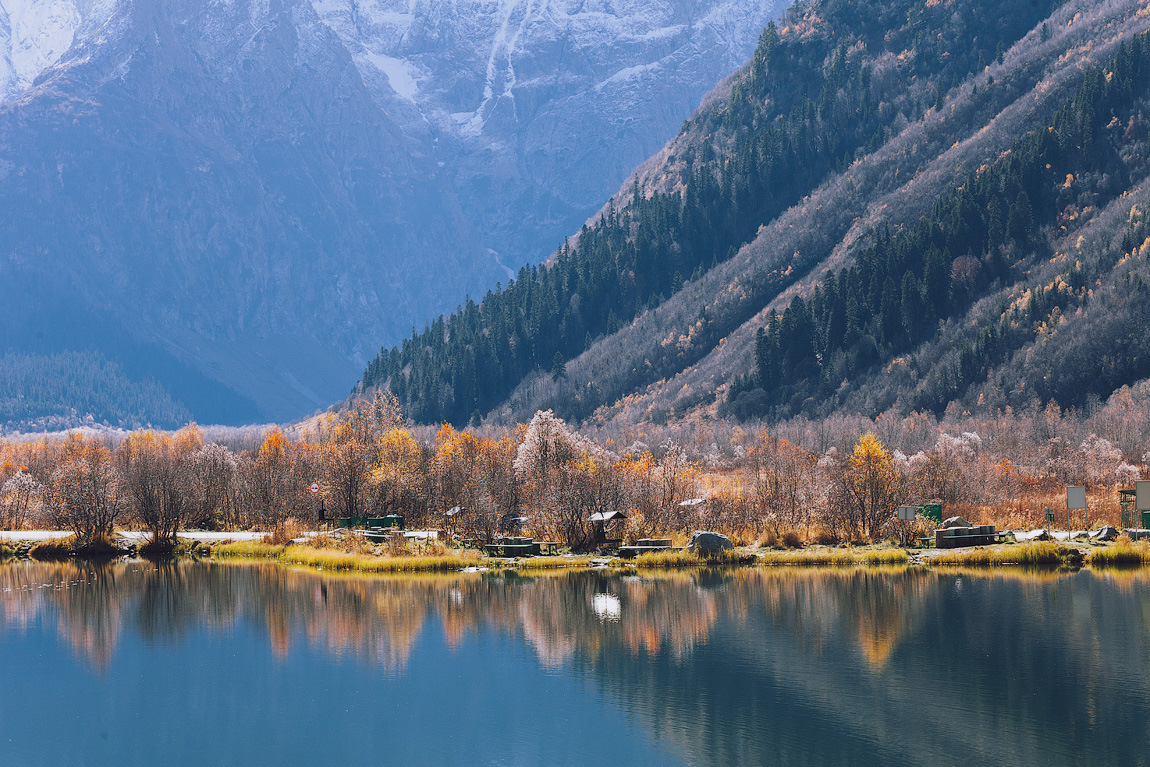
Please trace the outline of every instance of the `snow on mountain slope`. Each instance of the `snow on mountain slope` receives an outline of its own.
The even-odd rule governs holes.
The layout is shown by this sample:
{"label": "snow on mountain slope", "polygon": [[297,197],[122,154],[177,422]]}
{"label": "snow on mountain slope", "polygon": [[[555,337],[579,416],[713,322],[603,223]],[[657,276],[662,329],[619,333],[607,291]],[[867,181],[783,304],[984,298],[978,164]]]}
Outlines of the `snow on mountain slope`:
{"label": "snow on mountain slope", "polygon": [[312,0],[318,15],[341,37],[380,105],[406,117],[405,126],[450,173],[464,210],[505,264],[516,265],[543,258],[561,238],[575,231],[632,170],[668,140],[707,90],[747,59],[765,23],[783,9],[781,3],[738,0],[496,0],[463,0],[449,4],[425,0]]}
{"label": "snow on mountain slope", "polygon": [[0,101],[10,98],[25,90],[42,71],[56,62],[72,43],[74,33],[80,22],[79,11],[74,0],[3,0],[0,4]]}

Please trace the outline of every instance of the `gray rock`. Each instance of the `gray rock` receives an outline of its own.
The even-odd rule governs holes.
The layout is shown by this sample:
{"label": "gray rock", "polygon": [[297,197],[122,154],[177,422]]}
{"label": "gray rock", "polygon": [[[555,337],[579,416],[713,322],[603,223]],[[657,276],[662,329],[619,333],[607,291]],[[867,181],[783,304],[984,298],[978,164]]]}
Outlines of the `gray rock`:
{"label": "gray rock", "polygon": [[699,555],[705,556],[717,554],[724,550],[730,550],[734,548],[733,544],[729,538],[723,534],[706,531],[695,531],[687,545],[687,550]]}
{"label": "gray rock", "polygon": [[940,527],[944,528],[967,527],[973,527],[972,523],[960,516],[955,516],[945,520]]}
{"label": "gray rock", "polygon": [[1109,541],[1116,539],[1120,533],[1116,528],[1109,526],[1103,526],[1102,528],[1090,534],[1090,537],[1098,540]]}

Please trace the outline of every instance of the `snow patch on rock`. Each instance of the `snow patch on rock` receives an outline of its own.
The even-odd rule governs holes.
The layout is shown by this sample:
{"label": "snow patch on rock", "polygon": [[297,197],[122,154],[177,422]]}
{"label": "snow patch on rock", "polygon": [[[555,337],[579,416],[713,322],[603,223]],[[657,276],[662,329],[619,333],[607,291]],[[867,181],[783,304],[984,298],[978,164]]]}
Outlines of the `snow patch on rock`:
{"label": "snow patch on rock", "polygon": [[74,35],[81,22],[80,12],[74,0],[0,0],[0,100],[7,100],[21,93],[28,88],[39,74],[59,60],[72,44]]}

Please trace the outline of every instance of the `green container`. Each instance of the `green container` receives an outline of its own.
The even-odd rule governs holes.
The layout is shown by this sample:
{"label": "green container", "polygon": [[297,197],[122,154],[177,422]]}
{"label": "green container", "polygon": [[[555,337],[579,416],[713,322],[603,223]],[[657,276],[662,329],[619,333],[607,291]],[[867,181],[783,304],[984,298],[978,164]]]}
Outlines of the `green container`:
{"label": "green container", "polygon": [[392,527],[400,529],[404,529],[404,517],[401,515],[387,515],[382,520],[384,527]]}
{"label": "green container", "polygon": [[1150,511],[1142,511],[1142,529],[1150,529]]}
{"label": "green container", "polygon": [[385,522],[385,518],[367,518],[367,528],[381,528],[386,526]]}
{"label": "green container", "polygon": [[337,526],[340,528],[352,528],[352,518],[341,517],[337,519]]}
{"label": "green container", "polygon": [[932,504],[921,504],[917,506],[917,513],[922,515],[937,524],[941,524],[943,520],[942,511],[942,504]]}

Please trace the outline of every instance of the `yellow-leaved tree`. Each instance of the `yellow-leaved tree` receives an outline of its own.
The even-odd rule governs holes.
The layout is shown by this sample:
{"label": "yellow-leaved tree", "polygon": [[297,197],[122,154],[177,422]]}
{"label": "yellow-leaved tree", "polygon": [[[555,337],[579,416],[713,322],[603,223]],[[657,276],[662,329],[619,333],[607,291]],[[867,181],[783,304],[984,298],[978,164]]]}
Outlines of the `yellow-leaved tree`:
{"label": "yellow-leaved tree", "polygon": [[905,485],[891,453],[886,449],[874,434],[868,432],[861,437],[854,447],[849,458],[841,468],[838,485],[838,501],[846,520],[857,536],[863,539],[873,540],[881,535],[885,526],[895,518],[897,508],[905,493]]}

